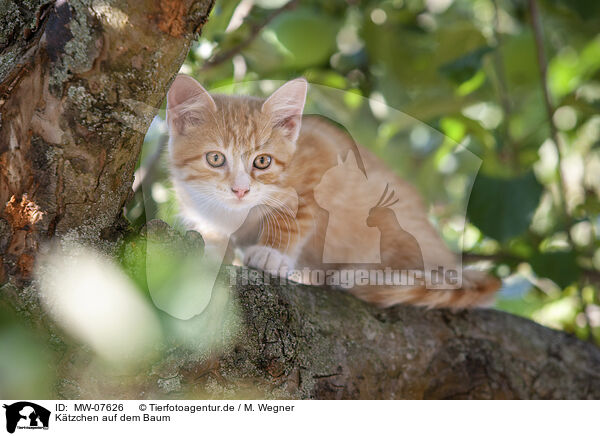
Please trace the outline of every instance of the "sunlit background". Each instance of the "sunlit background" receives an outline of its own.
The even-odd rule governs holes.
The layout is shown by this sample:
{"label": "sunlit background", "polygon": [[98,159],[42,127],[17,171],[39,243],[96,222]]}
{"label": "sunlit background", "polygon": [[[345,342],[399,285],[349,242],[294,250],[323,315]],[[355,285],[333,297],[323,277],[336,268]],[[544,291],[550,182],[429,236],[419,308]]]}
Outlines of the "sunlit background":
{"label": "sunlit background", "polygon": [[[356,140],[383,158],[397,172],[415,184],[430,204],[430,216],[448,243],[468,263],[481,262],[504,280],[495,307],[577,335],[581,339],[600,343],[600,219],[600,3],[596,0],[540,0],[532,11],[528,0],[392,0],[386,1],[318,0],[218,0],[200,38],[194,43],[180,72],[195,76],[207,89],[264,96],[285,80],[304,75],[312,85],[306,111],[325,115],[346,127]],[[163,352],[166,344],[182,344],[188,353],[202,353],[214,340],[206,319],[192,326],[168,319],[153,303],[148,288],[144,238],[130,238],[113,259],[85,248],[58,247],[37,272],[44,291],[42,302],[59,327],[22,323],[28,312],[0,300],[0,348],[14,351],[0,354],[0,398],[49,397],[56,391],[75,397],[79,388],[101,371],[127,375],[130,360]],[[168,177],[164,152],[165,121],[162,109],[148,130],[136,175],[135,194],[125,213],[134,229],[139,229],[155,217],[175,225],[177,210]],[[163,285],[185,284],[186,264],[164,260],[149,279]],[[68,352],[61,331],[98,357],[94,362]],[[166,373],[156,395],[166,395],[178,386],[179,379]],[[145,327],[132,332],[131,321],[124,312],[110,310],[117,300]],[[235,319],[235,312],[221,306],[210,319]],[[85,295],[78,291],[84,275],[95,282]],[[468,189],[472,187],[465,226],[464,219]],[[80,382],[71,387],[62,371]],[[68,302],[83,301],[81,307],[61,303],[69,295]],[[25,291],[20,300],[37,304]],[[100,293],[109,283],[114,292]]]}
{"label": "sunlit background", "polygon": [[[465,261],[489,263],[505,283],[495,307],[577,334],[582,339],[600,341],[600,312],[598,289],[600,281],[599,202],[600,184],[600,2],[556,0],[539,1],[537,14],[539,42],[527,0],[451,0],[325,1],[244,0],[218,2],[201,37],[193,46],[180,72],[194,76],[208,89],[256,95],[269,94],[270,86],[259,86],[261,80],[286,80],[302,75],[314,84],[346,91],[339,95],[311,90],[306,112],[325,114],[351,130],[355,139],[381,156],[397,172],[415,184],[431,204],[431,216],[450,245],[466,253]],[[172,222],[175,209],[165,166],[152,158],[166,129],[163,114],[156,118],[146,138],[140,172],[152,165],[144,210],[141,192],[129,207],[128,218],[138,225],[155,216]],[[463,234],[461,203],[472,170],[456,160],[458,146],[464,146],[482,161],[468,209],[469,222]],[[547,87],[555,134],[551,128],[538,57],[547,65]]]}

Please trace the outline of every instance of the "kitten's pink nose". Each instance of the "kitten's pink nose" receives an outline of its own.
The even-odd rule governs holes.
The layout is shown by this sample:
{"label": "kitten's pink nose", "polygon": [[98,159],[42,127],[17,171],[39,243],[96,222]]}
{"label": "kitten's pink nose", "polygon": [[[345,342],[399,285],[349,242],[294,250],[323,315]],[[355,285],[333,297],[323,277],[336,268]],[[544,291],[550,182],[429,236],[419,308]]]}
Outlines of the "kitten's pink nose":
{"label": "kitten's pink nose", "polygon": [[245,188],[234,188],[232,187],[231,189],[237,197],[239,199],[241,199],[248,193],[249,189]]}

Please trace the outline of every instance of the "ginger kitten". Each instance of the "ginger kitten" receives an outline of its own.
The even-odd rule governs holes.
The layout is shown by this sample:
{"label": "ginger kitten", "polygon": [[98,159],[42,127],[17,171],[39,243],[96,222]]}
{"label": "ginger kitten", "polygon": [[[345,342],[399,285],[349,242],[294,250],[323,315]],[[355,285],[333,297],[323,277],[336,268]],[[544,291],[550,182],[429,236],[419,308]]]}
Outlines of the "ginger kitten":
{"label": "ginger kitten", "polygon": [[[319,117],[302,115],[308,84],[304,79],[290,80],[265,100],[254,97],[211,95],[191,77],[179,75],[170,88],[167,99],[167,119],[170,137],[169,148],[171,175],[183,218],[206,239],[207,250],[222,255],[229,239],[243,252],[245,265],[285,276],[293,270],[330,271],[406,271],[424,274],[409,282],[365,280],[364,274],[356,274],[357,282],[349,291],[358,297],[382,307],[403,303],[433,307],[469,307],[487,303],[500,285],[500,281],[480,271],[461,270],[455,255],[448,249],[429,221],[420,197],[415,189],[389,169],[372,153],[356,144],[346,132]],[[458,271],[457,280],[432,287],[436,271]]]}

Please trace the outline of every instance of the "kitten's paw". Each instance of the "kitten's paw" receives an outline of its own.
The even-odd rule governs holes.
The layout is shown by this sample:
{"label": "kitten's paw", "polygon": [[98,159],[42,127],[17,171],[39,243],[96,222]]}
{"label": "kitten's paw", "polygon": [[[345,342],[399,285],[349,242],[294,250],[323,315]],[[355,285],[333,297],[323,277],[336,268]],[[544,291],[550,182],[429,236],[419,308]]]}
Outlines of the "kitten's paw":
{"label": "kitten's paw", "polygon": [[244,265],[265,271],[271,274],[280,276],[281,277],[287,277],[289,273],[293,270],[295,262],[292,258],[273,248],[258,245],[254,245],[245,250]]}

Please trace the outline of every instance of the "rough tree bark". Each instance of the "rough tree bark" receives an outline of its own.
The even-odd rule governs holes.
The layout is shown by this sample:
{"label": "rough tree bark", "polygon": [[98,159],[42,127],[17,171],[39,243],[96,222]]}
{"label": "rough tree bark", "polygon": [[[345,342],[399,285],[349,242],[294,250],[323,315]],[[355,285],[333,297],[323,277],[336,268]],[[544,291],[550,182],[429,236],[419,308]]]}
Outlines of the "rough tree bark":
{"label": "rough tree bark", "polygon": [[[476,310],[456,312],[405,307],[379,310],[341,291],[305,286],[274,279],[267,281],[256,271],[241,275],[238,267],[228,267],[223,270],[207,310],[194,320],[187,321],[196,335],[214,338],[195,348],[172,342],[167,345],[168,355],[127,386],[110,376],[97,377],[95,382],[84,377],[74,382],[78,390],[63,392],[65,396],[89,396],[151,398],[285,398],[306,399],[572,399],[600,398],[600,349],[564,333],[549,329],[528,320],[493,310]],[[194,251],[201,240],[192,231],[183,236],[158,220],[147,224],[147,236],[155,244],[176,245]],[[83,356],[73,360],[74,369],[87,359]]]}
{"label": "rough tree bark", "polygon": [[[0,285],[9,282],[0,292],[0,299],[10,298],[20,311],[40,310],[14,290],[29,283],[36,254],[42,242],[54,236],[84,240],[99,248],[119,238],[122,231],[122,208],[130,193],[134,168],[145,131],[153,115],[135,102],[157,108],[186,54],[194,34],[202,27],[212,5],[212,0],[56,0],[0,1]],[[341,292],[294,285],[227,284],[211,304],[235,308],[236,318],[224,320],[226,337],[214,353],[194,353],[174,343],[166,358],[122,387],[121,378],[77,377],[78,357],[66,359],[60,370],[64,381],[57,388],[57,395],[65,398],[148,397],[193,395],[197,397],[376,398],[600,398],[600,349],[566,335],[501,312],[481,310],[455,313],[400,307],[381,312]],[[182,238],[168,228],[167,239]]]}
{"label": "rough tree bark", "polygon": [[154,114],[149,108],[158,107],[164,98],[165,91],[184,60],[191,42],[206,20],[214,0],[4,0],[0,5],[0,285],[11,279],[19,285],[30,279],[36,252],[42,241],[54,236],[65,236],[92,241],[115,239],[121,229],[121,211],[131,191],[133,173],[145,132]]}
{"label": "rough tree bark", "polygon": [[378,310],[340,291],[287,284],[270,286],[242,285],[231,286],[233,299],[240,308],[242,327],[215,370],[222,389],[251,386],[261,395],[297,398],[346,399],[600,399],[600,349],[566,334],[548,329],[530,321],[493,310],[476,310],[454,313],[444,310],[428,311],[413,307],[398,307],[387,310]]}

